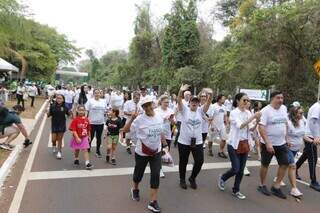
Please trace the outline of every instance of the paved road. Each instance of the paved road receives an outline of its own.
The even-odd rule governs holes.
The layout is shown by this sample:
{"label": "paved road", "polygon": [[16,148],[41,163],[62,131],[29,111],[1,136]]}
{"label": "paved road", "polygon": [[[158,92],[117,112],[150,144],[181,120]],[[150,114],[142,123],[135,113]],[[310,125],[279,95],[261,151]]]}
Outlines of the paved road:
{"label": "paved road", "polygon": [[[103,212],[118,213],[129,212],[133,213],[148,212],[146,208],[149,195],[149,174],[146,174],[141,185],[141,199],[139,203],[132,201],[129,196],[134,161],[132,156],[127,155],[124,147],[119,146],[116,166],[105,163],[104,159],[98,159],[94,156],[90,157],[96,169],[89,171],[84,170],[83,160],[81,167],[74,167],[72,152],[68,145],[71,136],[68,132],[65,138],[64,159],[56,160],[50,149],[50,119],[44,119],[37,127],[33,135],[35,143],[31,150],[25,150],[7,183],[0,201],[1,208],[0,212],[5,212],[16,213],[72,213],[93,212],[98,213]],[[319,211],[320,194],[312,190],[305,184],[299,183],[299,187],[305,195],[300,204],[290,197],[286,201],[273,197],[266,197],[260,194],[256,190],[258,179],[259,162],[253,159],[249,160],[248,164],[252,176],[244,178],[241,191],[247,196],[247,200],[241,201],[231,196],[232,181],[228,182],[226,192],[220,192],[216,186],[216,180],[219,174],[223,172],[230,166],[229,162],[216,157],[206,157],[204,168],[198,178],[199,190],[190,189],[186,191],[179,188],[177,167],[163,167],[167,177],[161,180],[159,202],[163,212],[171,212],[182,213],[197,212],[202,213],[209,212],[222,213],[235,212],[240,213],[257,212],[261,213],[278,212],[315,212]],[[301,174],[305,180],[309,179],[305,164]],[[272,166],[269,179],[269,186],[275,174],[275,167]],[[172,153],[177,161],[177,150],[173,149]],[[289,193],[289,187],[284,187],[285,192]]]}

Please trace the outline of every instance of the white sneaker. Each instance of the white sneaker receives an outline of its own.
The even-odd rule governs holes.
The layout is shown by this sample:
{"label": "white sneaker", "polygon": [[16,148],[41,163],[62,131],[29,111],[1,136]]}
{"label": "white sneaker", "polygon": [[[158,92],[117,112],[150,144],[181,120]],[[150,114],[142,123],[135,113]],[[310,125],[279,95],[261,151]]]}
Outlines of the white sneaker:
{"label": "white sneaker", "polygon": [[55,153],[57,152],[57,147],[55,146],[52,147],[52,152]]}
{"label": "white sneaker", "polygon": [[62,159],[62,153],[61,152],[57,152],[56,158],[58,159]]}
{"label": "white sneaker", "polygon": [[300,192],[298,188],[292,188],[291,193],[290,191],[290,195],[292,195],[294,197],[300,197],[304,194]]}
{"label": "white sneaker", "polygon": [[160,178],[165,178],[165,175],[162,169],[160,171]]}
{"label": "white sneaker", "polygon": [[244,175],[246,176],[250,176],[250,172],[246,166],[244,169]]}
{"label": "white sneaker", "polygon": [[[286,183],[285,183],[282,181],[281,180],[280,186],[286,186]],[[277,177],[275,177],[273,181],[274,182],[278,181],[277,180]]]}
{"label": "white sneaker", "polygon": [[246,196],[241,193],[242,192],[238,192],[234,193],[235,192],[231,193],[236,197],[241,200],[246,199]]}

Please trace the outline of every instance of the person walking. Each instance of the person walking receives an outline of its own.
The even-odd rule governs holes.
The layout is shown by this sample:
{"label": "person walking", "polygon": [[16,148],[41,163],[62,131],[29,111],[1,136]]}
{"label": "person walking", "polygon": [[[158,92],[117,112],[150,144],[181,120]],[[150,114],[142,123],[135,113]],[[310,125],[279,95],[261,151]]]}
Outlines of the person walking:
{"label": "person walking", "polygon": [[34,104],[35,98],[38,94],[38,88],[37,88],[35,83],[32,83],[32,87],[31,85],[28,89],[28,94],[31,99],[31,105],[29,106],[34,107]]}
{"label": "person walking", "polygon": [[187,189],[186,179],[186,169],[190,153],[191,152],[193,156],[194,163],[191,175],[188,180],[189,180],[191,188],[197,189],[196,177],[200,173],[202,165],[204,161],[203,147],[202,132],[202,123],[203,117],[208,110],[212,100],[212,89],[207,89],[208,98],[206,103],[203,107],[199,108],[200,101],[198,97],[196,96],[191,97],[190,102],[190,107],[184,106],[182,94],[189,88],[189,85],[182,85],[179,92],[178,97],[178,109],[181,114],[181,130],[180,135],[178,140],[179,160],[179,165],[180,187],[183,189]]}
{"label": "person walking", "polygon": [[24,97],[27,91],[26,92],[26,88],[23,82],[20,82],[18,86],[17,85],[16,95],[17,101],[17,105],[20,105],[21,103],[22,108],[25,109],[24,101]]}
{"label": "person walking", "polygon": [[311,181],[310,188],[314,189],[316,191],[320,192],[320,185],[318,181],[317,182],[316,172],[317,162],[318,158],[317,149],[320,144],[320,103],[316,101],[316,103],[312,105],[308,112],[307,121],[306,135],[311,139],[307,140],[304,140],[304,144],[305,146],[302,154],[296,163],[297,175],[297,179],[301,179],[298,174],[298,171],[305,161],[308,160],[309,169],[309,173]]}
{"label": "person walking", "polygon": [[261,157],[260,180],[260,186],[258,186],[258,191],[267,196],[271,195],[270,191],[266,188],[266,179],[271,159],[275,156],[279,165],[277,173],[277,178],[272,187],[271,188],[271,192],[276,196],[283,199],[286,199],[286,195],[282,191],[280,187],[283,179],[287,170],[289,164],[288,157],[288,150],[287,143],[286,139],[287,135],[288,118],[287,109],[283,104],[284,98],[282,92],[278,91],[273,91],[270,96],[271,100],[269,105],[265,107],[261,110],[262,115],[261,120],[259,124],[259,131],[262,138],[261,145]]}
{"label": "person walking", "polygon": [[137,110],[133,113],[127,123],[123,129],[126,132],[130,132],[135,137],[137,142],[135,150],[135,164],[133,178],[133,186],[131,189],[131,196],[134,201],[140,201],[139,186],[145,172],[145,169],[148,163],[149,163],[151,173],[150,176],[150,201],[147,208],[153,212],[160,212],[161,210],[158,203],[158,193],[160,182],[161,156],[161,151],[162,147],[167,150],[167,146],[163,129],[163,120],[160,115],[155,113],[153,107],[153,102],[152,98],[147,96],[147,97],[141,99],[140,102],[143,109],[145,113],[139,115]]}
{"label": "person walking", "polygon": [[[105,115],[107,110],[107,106],[105,100],[100,98],[101,97],[101,93],[99,89],[94,89],[93,92],[94,98],[88,100],[86,104],[85,103],[85,107],[88,113],[88,117],[91,125],[90,148],[91,146],[92,141],[96,136],[96,157],[98,158],[102,158],[101,152],[100,150],[102,137],[103,129],[104,131]],[[90,149],[89,147],[89,151],[90,153]]]}
{"label": "person walking", "polygon": [[84,156],[86,168],[88,170],[92,170],[93,166],[90,162],[88,148],[90,147],[89,143],[90,129],[90,123],[87,117],[86,116],[86,110],[84,106],[78,106],[76,112],[76,116],[72,121],[70,125],[69,129],[72,133],[73,136],[70,143],[70,147],[73,149],[74,153],[74,165],[79,166],[80,164],[79,157],[80,151],[82,151]]}
{"label": "person walking", "polygon": [[60,94],[56,94],[56,98],[55,102],[51,105],[47,114],[48,117],[52,117],[51,122],[52,149],[53,153],[56,153],[56,158],[58,159],[62,159],[62,142],[66,128],[66,117],[71,115],[71,113],[65,106],[65,101],[64,96]]}
{"label": "person walking", "polygon": [[228,139],[228,143],[227,148],[232,168],[220,176],[218,182],[218,186],[221,191],[225,191],[225,185],[227,180],[234,176],[235,176],[234,186],[231,193],[239,199],[244,199],[247,197],[240,192],[240,186],[243,176],[246,163],[250,149],[249,141],[250,139],[250,126],[254,120],[259,120],[261,116],[260,111],[253,115],[245,108],[249,101],[248,96],[244,93],[239,93],[235,96],[235,100],[233,102],[233,106],[235,109],[231,111],[230,116],[230,138]]}

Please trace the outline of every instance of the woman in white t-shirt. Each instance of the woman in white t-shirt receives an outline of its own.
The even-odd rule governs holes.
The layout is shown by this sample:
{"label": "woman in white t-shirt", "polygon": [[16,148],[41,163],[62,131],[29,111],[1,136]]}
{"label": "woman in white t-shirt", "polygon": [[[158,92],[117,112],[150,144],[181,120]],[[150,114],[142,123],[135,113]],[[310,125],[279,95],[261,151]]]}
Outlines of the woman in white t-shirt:
{"label": "woman in white t-shirt", "polygon": [[17,88],[16,95],[17,101],[17,105],[20,105],[21,102],[23,109],[25,109],[24,102],[24,95],[25,95],[27,91],[26,92],[26,88],[23,82],[20,82]]}
{"label": "woman in white t-shirt", "polygon": [[192,173],[188,180],[189,180],[191,188],[197,189],[196,178],[200,171],[204,160],[203,148],[202,131],[202,123],[203,117],[208,110],[212,100],[212,89],[205,89],[209,97],[205,105],[199,108],[200,99],[196,96],[192,97],[190,100],[190,107],[185,106],[182,101],[183,97],[182,95],[189,87],[189,85],[182,85],[179,92],[178,97],[178,109],[181,114],[181,124],[180,135],[178,139],[179,162],[180,187],[187,190],[187,185],[185,179],[186,173],[186,169],[190,153],[191,151],[194,159],[194,164],[193,168]]}
{"label": "woman in white t-shirt", "polygon": [[240,199],[243,199],[247,198],[240,192],[240,185],[243,175],[248,155],[250,148],[249,142],[250,138],[250,125],[252,121],[260,119],[261,113],[259,112],[252,115],[249,110],[246,110],[246,106],[249,100],[247,95],[244,93],[239,93],[235,96],[235,100],[233,102],[233,106],[236,108],[230,112],[230,136],[228,140],[228,145],[227,147],[232,167],[232,168],[219,177],[218,186],[222,192],[225,190],[225,182],[231,177],[235,176],[234,186],[232,190],[233,195]]}
{"label": "woman in white t-shirt", "polygon": [[139,189],[139,184],[143,177],[147,165],[149,162],[151,174],[150,175],[151,201],[149,202],[148,209],[154,212],[160,212],[160,208],[157,202],[157,197],[160,180],[161,158],[161,149],[167,147],[163,127],[163,118],[153,110],[153,101],[150,96],[146,96],[140,100],[141,105],[145,113],[138,115],[138,110],[136,109],[135,113],[132,114],[127,123],[123,129],[124,132],[130,132],[132,137],[134,137],[136,142],[135,155],[135,165],[133,177],[133,187],[131,190],[131,195],[133,200],[138,201],[140,200]]}
{"label": "woman in white t-shirt", "polygon": [[100,100],[101,94],[100,90],[96,89],[93,91],[94,97],[94,98],[88,100],[86,104],[85,105],[86,109],[88,112],[88,117],[91,125],[91,129],[90,146],[91,148],[91,143],[94,137],[96,136],[97,145],[96,148],[96,156],[99,158],[103,157],[102,156],[100,150],[101,143],[103,130],[104,128],[106,109],[107,111],[107,106],[105,100],[101,99]]}

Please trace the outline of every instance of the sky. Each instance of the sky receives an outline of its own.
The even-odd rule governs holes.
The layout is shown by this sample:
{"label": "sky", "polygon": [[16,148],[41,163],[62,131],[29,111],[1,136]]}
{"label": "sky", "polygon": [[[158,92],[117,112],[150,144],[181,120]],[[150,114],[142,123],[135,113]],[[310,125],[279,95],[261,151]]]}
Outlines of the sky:
{"label": "sky", "polygon": [[[128,50],[130,42],[134,35],[133,29],[133,25],[137,12],[135,5],[140,4],[145,0],[21,0],[22,3],[28,6],[28,12],[32,14],[32,18],[37,21],[55,28],[60,33],[66,34],[70,40],[74,41],[77,47],[85,49],[93,49],[99,57],[108,51],[120,49]],[[151,0],[151,13],[153,22],[156,23],[161,20],[163,15],[171,11],[172,0]],[[215,5],[216,0],[207,0],[199,4],[199,17],[203,18],[207,20],[212,20],[211,12]],[[228,31],[218,23],[213,24],[215,33],[214,38],[221,41]]]}

